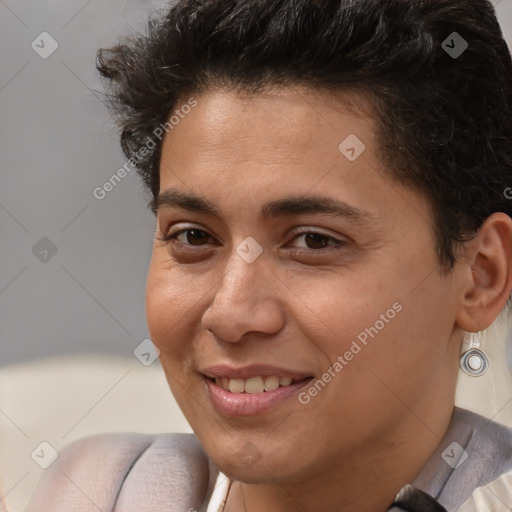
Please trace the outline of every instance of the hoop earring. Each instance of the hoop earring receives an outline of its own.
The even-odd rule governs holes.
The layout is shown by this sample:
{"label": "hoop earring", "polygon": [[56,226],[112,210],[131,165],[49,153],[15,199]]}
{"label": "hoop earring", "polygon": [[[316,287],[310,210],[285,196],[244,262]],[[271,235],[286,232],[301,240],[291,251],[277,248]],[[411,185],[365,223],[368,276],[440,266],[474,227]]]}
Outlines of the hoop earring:
{"label": "hoop earring", "polygon": [[478,377],[483,375],[487,372],[489,365],[488,359],[484,352],[480,348],[480,343],[472,332],[465,335],[465,342],[469,337],[468,349],[460,356],[460,367],[466,374],[474,377]]}

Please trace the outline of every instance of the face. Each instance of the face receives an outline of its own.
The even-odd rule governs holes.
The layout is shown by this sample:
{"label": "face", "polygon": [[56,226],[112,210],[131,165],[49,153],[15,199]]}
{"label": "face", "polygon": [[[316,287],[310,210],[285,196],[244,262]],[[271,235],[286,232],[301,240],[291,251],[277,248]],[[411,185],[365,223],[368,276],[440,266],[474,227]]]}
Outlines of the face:
{"label": "face", "polygon": [[225,474],[246,482],[298,481],[323,471],[331,471],[343,464],[369,461],[381,447],[395,445],[406,427],[416,426],[429,436],[428,421],[437,406],[452,399],[458,353],[455,340],[456,287],[453,276],[442,273],[436,253],[430,209],[419,194],[392,181],[377,156],[375,128],[366,108],[357,112],[347,104],[365,106],[361,97],[298,89],[284,89],[245,97],[234,92],[210,91],[196,96],[197,105],[167,134],[162,151],[156,237],[147,282],[146,312],[149,330],[175,398],[210,458]]}

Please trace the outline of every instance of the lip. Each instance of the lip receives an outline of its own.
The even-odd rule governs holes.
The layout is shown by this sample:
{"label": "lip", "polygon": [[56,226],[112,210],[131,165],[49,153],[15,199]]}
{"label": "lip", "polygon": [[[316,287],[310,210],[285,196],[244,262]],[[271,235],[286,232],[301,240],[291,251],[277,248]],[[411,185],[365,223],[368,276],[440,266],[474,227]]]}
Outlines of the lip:
{"label": "lip", "polygon": [[260,376],[263,377],[275,376],[285,378],[286,377],[296,381],[301,381],[311,376],[311,374],[300,373],[292,370],[286,369],[271,365],[263,364],[254,364],[236,368],[226,364],[222,364],[209,367],[200,372],[205,376],[213,379],[218,378],[242,379],[245,380],[251,378]]}
{"label": "lip", "polygon": [[[309,384],[313,377],[306,377],[287,386],[283,386],[271,391],[266,391],[259,393],[234,393],[226,390],[217,384],[207,376],[203,374],[203,378],[207,388],[207,393],[215,409],[222,415],[232,417],[244,417],[260,415],[276,407],[291,397],[299,392],[299,390]],[[262,373],[253,376],[264,376]],[[274,375],[278,376],[274,373],[267,376]],[[215,377],[222,377],[220,374]]]}

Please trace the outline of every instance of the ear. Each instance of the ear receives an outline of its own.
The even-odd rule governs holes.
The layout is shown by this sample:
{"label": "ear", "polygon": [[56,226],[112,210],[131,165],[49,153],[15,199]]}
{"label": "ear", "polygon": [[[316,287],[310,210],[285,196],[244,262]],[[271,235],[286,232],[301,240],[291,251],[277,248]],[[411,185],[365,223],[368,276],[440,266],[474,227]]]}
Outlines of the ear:
{"label": "ear", "polygon": [[458,325],[466,331],[473,332],[482,331],[491,325],[505,306],[512,291],[512,219],[504,213],[495,213],[486,219],[474,238],[465,244],[465,255],[458,264],[462,266],[461,271],[461,290],[457,318]]}

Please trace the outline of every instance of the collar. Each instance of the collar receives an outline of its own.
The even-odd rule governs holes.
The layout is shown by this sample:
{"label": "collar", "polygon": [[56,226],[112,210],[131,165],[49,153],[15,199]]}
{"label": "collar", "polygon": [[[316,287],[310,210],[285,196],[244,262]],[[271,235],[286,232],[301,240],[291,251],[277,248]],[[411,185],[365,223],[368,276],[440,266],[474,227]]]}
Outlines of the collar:
{"label": "collar", "polygon": [[[405,486],[397,496],[394,505],[414,493],[413,488],[421,492],[424,499],[433,498],[429,506],[441,505],[450,511],[455,511],[470,497],[475,489],[492,481],[505,472],[512,470],[512,430],[489,419],[464,409],[455,406],[450,424],[444,436],[428,461],[409,486]],[[402,510],[420,511],[439,510],[435,508],[405,508]],[[418,500],[421,493],[415,493]]]}

